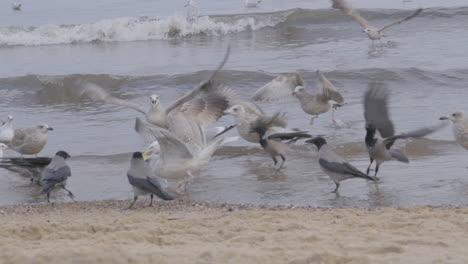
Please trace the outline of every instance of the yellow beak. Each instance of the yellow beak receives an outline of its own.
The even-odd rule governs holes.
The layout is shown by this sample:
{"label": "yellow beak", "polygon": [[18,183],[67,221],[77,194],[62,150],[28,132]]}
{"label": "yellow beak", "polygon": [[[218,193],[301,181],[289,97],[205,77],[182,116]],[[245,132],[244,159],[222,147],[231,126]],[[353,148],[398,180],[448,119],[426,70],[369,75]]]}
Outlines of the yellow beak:
{"label": "yellow beak", "polygon": [[151,155],[151,153],[149,152],[143,152],[142,155],[144,160],[147,160]]}

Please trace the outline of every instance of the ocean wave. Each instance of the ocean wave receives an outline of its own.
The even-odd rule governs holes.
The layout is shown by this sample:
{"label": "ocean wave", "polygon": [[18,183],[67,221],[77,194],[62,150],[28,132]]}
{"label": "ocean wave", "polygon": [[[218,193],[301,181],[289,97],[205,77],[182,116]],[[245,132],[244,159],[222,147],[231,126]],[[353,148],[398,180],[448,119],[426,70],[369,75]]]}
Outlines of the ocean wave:
{"label": "ocean wave", "polygon": [[[340,11],[332,9],[319,9],[315,10],[298,8],[290,10],[266,13],[258,13],[223,15],[202,16],[192,21],[181,15],[175,15],[164,18],[152,18],[148,17],[132,18],[122,18],[102,20],[94,23],[74,25],[48,25],[37,27],[17,27],[13,26],[0,28],[0,46],[29,46],[101,42],[136,41],[151,40],[163,40],[201,35],[210,36],[219,36],[247,31],[253,31],[269,27],[279,27],[283,25],[291,25],[299,23],[318,24],[349,22],[349,17],[344,16]],[[412,10],[376,9],[359,10],[363,16],[370,20],[393,19],[403,17],[409,14]],[[437,8],[425,9],[421,16],[430,18],[439,17],[448,17],[468,14],[468,7],[460,7],[458,8]]]}
{"label": "ocean wave", "polygon": [[[113,89],[132,89],[136,88],[140,91],[147,89],[151,89],[165,87],[184,86],[196,85],[212,72],[208,70],[183,74],[167,75],[127,76],[121,75],[99,74],[77,74],[52,76],[36,75],[30,75],[15,77],[0,78],[0,90],[7,89],[17,89],[24,90],[42,88],[57,89],[72,89],[81,83],[90,82]],[[455,69],[444,71],[434,71],[418,68],[393,68],[389,69],[372,68],[344,71],[337,70],[333,71],[323,71],[330,79],[367,82],[378,80],[394,82],[413,82],[417,81],[422,83],[426,82],[432,84],[463,83],[468,80],[468,69]],[[236,87],[267,82],[281,73],[274,73],[249,71],[224,70],[217,74],[217,80]],[[315,71],[303,71],[299,72],[307,81],[316,80],[316,72]]]}

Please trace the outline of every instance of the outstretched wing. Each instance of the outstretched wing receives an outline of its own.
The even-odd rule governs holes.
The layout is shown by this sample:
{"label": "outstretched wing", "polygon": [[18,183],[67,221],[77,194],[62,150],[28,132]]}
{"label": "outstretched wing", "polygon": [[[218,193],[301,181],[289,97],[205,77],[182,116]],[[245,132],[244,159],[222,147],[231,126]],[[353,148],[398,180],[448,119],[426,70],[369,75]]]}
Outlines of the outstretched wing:
{"label": "outstretched wing", "polygon": [[196,87],[191,90],[181,97],[165,110],[168,114],[172,111],[180,106],[185,103],[196,97],[198,93],[203,92],[208,92],[212,91],[212,88],[218,88],[211,84],[211,82],[219,71],[222,69],[229,57],[230,53],[230,45],[228,45],[228,46],[222,61],[219,65],[209,77],[208,79],[202,82]]}
{"label": "outstretched wing", "polygon": [[256,101],[268,101],[275,100],[292,97],[292,93],[297,86],[304,86],[304,82],[302,78],[299,74],[295,73],[285,73],[278,76],[264,86],[257,90],[254,95],[252,99]]}
{"label": "outstretched wing", "polygon": [[367,20],[366,20],[362,17],[360,15],[357,11],[355,11],[347,1],[343,0],[332,0],[332,7],[335,8],[340,9],[344,14],[349,16],[363,27],[368,29],[369,25],[369,24]]}
{"label": "outstretched wing", "polygon": [[384,138],[390,137],[394,135],[394,126],[390,118],[388,108],[389,91],[382,84],[373,82],[375,83],[369,83],[368,88],[364,96],[364,116],[367,124],[372,124],[380,133]]}
{"label": "outstretched wing", "polygon": [[[202,93],[198,96],[180,106],[177,110],[182,113],[187,117],[195,120],[202,126],[214,123],[215,122],[224,115],[224,111],[229,107],[229,100],[227,96],[229,89],[225,87],[221,88],[217,88],[221,92],[206,93]],[[213,83],[212,80],[206,84],[222,87],[222,85]]]}
{"label": "outstretched wing", "polygon": [[122,106],[133,109],[146,115],[146,111],[143,108],[136,104],[123,100],[117,98],[112,96],[104,89],[96,84],[92,83],[86,83],[79,89],[81,89],[79,93],[81,97],[86,97],[92,100],[92,101],[103,102],[107,104],[112,104]]}
{"label": "outstretched wing", "polygon": [[399,24],[403,22],[411,19],[415,17],[421,13],[423,9],[421,8],[419,8],[413,13],[409,16],[394,22],[383,27],[378,31],[381,32],[386,29],[392,26]]}
{"label": "outstretched wing", "polygon": [[344,99],[340,93],[339,93],[334,85],[318,70],[317,69],[317,73],[319,77],[319,80],[321,84],[322,88],[321,93],[327,100],[327,101],[332,100],[339,104],[344,104]]}
{"label": "outstretched wing", "polygon": [[393,145],[394,141],[398,139],[417,138],[426,136],[435,132],[441,129],[447,125],[444,122],[430,127],[426,127],[415,130],[397,135],[391,137],[385,138],[384,143],[385,144],[387,148],[389,148]]}
{"label": "outstretched wing", "polygon": [[309,138],[313,137],[305,132],[293,132],[291,133],[276,133],[268,136],[268,139],[272,140],[273,139],[287,140],[303,138]]}

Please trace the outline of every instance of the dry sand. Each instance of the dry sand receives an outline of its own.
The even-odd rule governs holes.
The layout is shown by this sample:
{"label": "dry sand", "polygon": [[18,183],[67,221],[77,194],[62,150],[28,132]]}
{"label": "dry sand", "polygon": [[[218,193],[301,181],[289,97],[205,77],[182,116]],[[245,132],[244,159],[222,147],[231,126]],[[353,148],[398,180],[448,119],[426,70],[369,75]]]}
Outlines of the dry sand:
{"label": "dry sand", "polygon": [[464,263],[468,263],[468,208],[444,207],[438,208],[424,207],[365,209],[331,209],[263,207],[200,204],[185,202],[160,202],[152,208],[144,207],[141,202],[136,210],[121,210],[130,203],[126,201],[100,201],[61,204],[0,207],[0,263],[241,263]]}

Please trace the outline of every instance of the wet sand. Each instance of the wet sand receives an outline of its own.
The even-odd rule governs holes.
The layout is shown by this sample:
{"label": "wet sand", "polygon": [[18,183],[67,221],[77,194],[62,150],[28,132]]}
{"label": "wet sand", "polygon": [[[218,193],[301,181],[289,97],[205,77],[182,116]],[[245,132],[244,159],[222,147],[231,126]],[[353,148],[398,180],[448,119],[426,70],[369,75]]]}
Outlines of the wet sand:
{"label": "wet sand", "polygon": [[122,210],[129,205],[129,201],[99,201],[41,205],[27,205],[0,207],[0,263],[296,263],[468,263],[468,207],[429,207],[381,208],[373,210],[348,208],[344,209],[334,209],[221,205],[177,201],[173,202],[159,202],[152,208],[146,207],[147,201],[138,202],[136,210]]}

